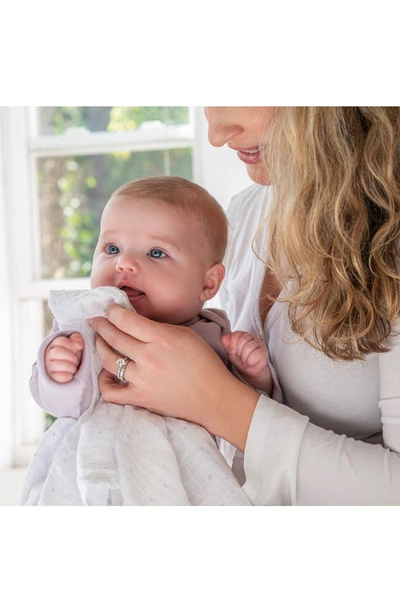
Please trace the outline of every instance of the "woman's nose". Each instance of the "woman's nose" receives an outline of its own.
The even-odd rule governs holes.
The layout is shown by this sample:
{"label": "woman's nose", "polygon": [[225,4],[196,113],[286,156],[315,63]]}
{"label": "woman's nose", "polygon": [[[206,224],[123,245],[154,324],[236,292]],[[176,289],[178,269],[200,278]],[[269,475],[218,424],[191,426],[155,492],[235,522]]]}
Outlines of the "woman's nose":
{"label": "woman's nose", "polygon": [[243,128],[239,124],[232,120],[233,118],[227,110],[227,107],[205,107],[205,114],[209,125],[208,132],[208,139],[211,145],[217,147],[221,147],[243,132]]}

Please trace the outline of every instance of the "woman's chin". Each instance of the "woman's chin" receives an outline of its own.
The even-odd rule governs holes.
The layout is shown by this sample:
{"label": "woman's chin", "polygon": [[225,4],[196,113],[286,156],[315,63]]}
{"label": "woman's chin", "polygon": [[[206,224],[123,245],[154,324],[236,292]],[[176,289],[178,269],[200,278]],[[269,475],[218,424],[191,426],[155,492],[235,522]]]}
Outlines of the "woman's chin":
{"label": "woman's chin", "polygon": [[247,164],[246,167],[249,178],[255,183],[266,186],[270,184],[269,174],[266,168],[261,164]]}

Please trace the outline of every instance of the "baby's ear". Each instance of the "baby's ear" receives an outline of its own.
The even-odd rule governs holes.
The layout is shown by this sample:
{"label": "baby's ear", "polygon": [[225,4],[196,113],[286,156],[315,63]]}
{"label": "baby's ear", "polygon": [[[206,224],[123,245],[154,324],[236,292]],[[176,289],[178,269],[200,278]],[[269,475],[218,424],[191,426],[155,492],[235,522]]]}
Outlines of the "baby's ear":
{"label": "baby's ear", "polygon": [[204,286],[201,295],[201,300],[205,301],[209,300],[215,296],[219,289],[224,278],[225,274],[225,268],[222,263],[217,263],[212,266],[206,273],[205,277]]}

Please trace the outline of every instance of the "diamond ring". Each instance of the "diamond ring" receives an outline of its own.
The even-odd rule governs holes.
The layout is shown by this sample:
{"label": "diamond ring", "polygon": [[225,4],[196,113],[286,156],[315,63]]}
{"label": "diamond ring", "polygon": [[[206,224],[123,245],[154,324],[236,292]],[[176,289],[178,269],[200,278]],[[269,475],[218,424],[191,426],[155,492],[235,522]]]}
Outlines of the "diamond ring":
{"label": "diamond ring", "polygon": [[130,358],[126,357],[121,357],[116,360],[116,363],[118,366],[117,378],[122,382],[127,382],[127,381],[124,377],[124,375],[127,365],[130,360]]}

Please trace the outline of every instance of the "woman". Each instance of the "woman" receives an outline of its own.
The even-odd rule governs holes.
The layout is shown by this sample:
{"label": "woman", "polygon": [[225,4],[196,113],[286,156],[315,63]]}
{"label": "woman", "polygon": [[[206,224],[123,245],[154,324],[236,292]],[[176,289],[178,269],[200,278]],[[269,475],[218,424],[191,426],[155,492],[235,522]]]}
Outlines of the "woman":
{"label": "woman", "polygon": [[[97,347],[104,369],[99,384],[106,400],[141,405],[167,415],[194,421],[244,452],[245,490],[253,504],[357,505],[400,504],[400,315],[399,268],[400,201],[400,116],[399,107],[284,107],[216,107],[206,109],[211,145],[227,144],[239,154],[255,184],[234,199],[230,209],[234,235],[227,259],[227,278],[222,298],[234,326],[263,331],[282,387],[284,404],[259,395],[233,378],[198,338],[187,329],[158,324],[113,306],[108,318],[92,322],[99,335]],[[124,389],[114,383],[119,351],[131,359],[124,376],[131,382]]]}

